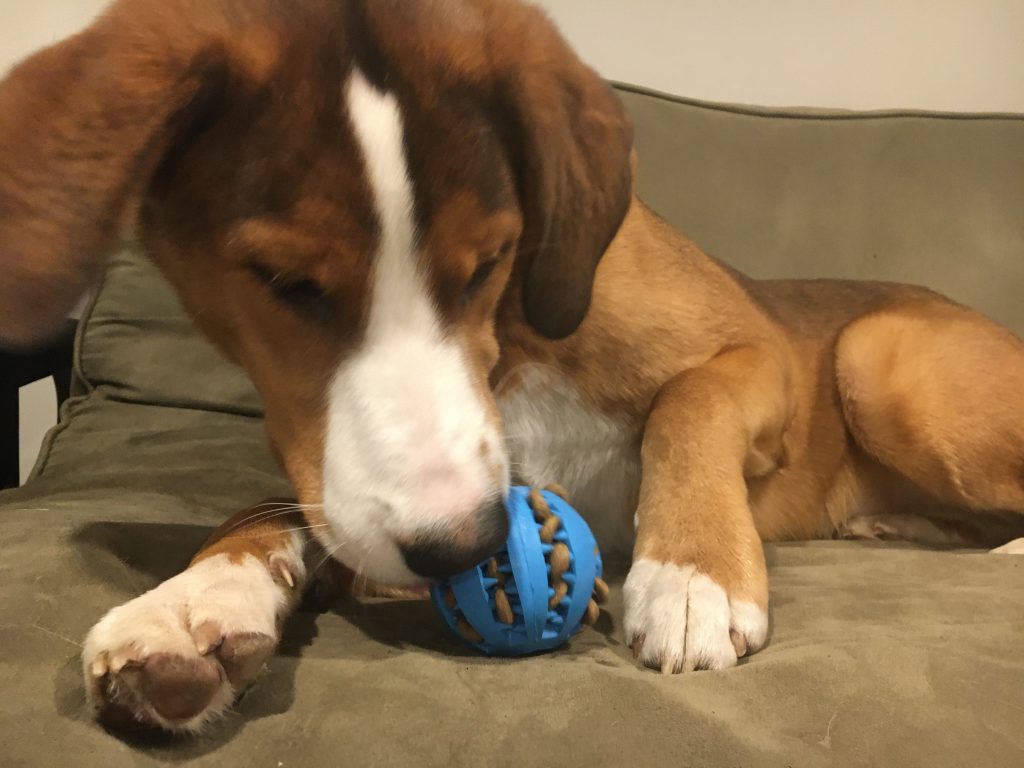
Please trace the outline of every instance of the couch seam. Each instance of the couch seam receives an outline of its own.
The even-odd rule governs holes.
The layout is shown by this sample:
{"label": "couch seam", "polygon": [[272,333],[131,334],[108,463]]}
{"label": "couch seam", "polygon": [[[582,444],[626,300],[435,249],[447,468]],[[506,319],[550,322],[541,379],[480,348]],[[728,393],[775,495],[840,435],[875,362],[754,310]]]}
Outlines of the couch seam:
{"label": "couch seam", "polygon": [[919,118],[958,121],[1001,121],[1024,122],[1024,114],[1011,112],[960,112],[904,109],[858,110],[832,110],[809,107],[761,107],[749,105],[712,102],[675,95],[655,89],[615,80],[608,80],[616,90],[657,99],[663,101],[713,111],[753,117],[810,121],[835,121],[840,122],[853,121]]}
{"label": "couch seam", "polygon": [[[110,269],[109,256],[90,300],[78,321],[72,358],[72,366],[75,377],[85,388],[85,393],[67,400],[61,405],[57,424],[47,431],[36,460],[26,480],[26,485],[42,476],[45,472],[60,436],[66,429],[72,417],[72,412],[77,406],[91,397],[95,389],[85,370],[82,349],[85,345],[89,325],[95,309],[105,286]],[[111,250],[111,254],[118,251]]]}

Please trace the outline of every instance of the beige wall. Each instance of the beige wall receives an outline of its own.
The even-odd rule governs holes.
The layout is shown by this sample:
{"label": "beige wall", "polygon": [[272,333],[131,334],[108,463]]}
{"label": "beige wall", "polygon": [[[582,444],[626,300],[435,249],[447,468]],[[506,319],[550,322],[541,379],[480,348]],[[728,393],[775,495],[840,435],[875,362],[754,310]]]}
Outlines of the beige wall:
{"label": "beige wall", "polygon": [[606,76],[694,98],[775,106],[811,106],[859,109],[910,108],[963,111],[1024,111],[1024,1],[1013,0],[540,0],[584,57]]}
{"label": "beige wall", "polygon": [[[1024,0],[540,0],[583,55],[606,76],[697,98],[768,105],[798,105],[862,109],[902,107],[972,111],[1007,110],[1024,112],[1024,44]],[[105,0],[0,0],[0,72],[21,57],[82,27],[105,5]],[[52,385],[40,384],[23,391],[22,464],[26,472],[47,427],[53,422]]]}
{"label": "beige wall", "polygon": [[[1024,111],[1024,44],[1024,0],[540,0],[588,61],[607,76],[697,98],[769,105],[796,105],[863,109],[901,107],[970,111]],[[0,71],[30,51],[81,27],[105,5],[104,0],[0,0]]]}
{"label": "beige wall", "polygon": [[106,0],[0,0],[0,71],[4,71],[12,64],[34,50],[58,40],[84,26],[107,4]]}

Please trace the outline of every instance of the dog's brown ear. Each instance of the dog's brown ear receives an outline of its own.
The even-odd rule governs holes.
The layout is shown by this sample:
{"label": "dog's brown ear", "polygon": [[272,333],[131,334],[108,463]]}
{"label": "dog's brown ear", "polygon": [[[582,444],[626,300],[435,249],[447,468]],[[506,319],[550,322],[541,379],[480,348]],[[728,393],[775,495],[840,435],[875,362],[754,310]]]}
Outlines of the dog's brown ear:
{"label": "dog's brown ear", "polygon": [[472,89],[488,98],[507,140],[517,178],[525,224],[520,249],[524,307],[527,320],[541,333],[554,339],[569,335],[579,326],[588,311],[597,264],[623,221],[632,197],[632,123],[612,89],[577,57],[542,10],[530,4],[511,0],[354,0],[356,38],[374,53],[359,65],[377,66],[383,85],[400,86],[388,77],[395,71],[408,89],[422,88],[421,100],[427,105],[447,88]]}
{"label": "dog's brown ear", "polygon": [[549,338],[563,338],[577,329],[589,309],[594,278],[599,261],[621,225],[632,199],[632,124],[614,91],[592,70],[581,62],[541,13],[530,8],[519,51],[510,68],[500,73],[499,91],[507,94],[517,128],[513,152],[520,182],[524,227],[519,256],[525,261],[523,299],[526,318],[535,329]]}
{"label": "dog's brown ear", "polygon": [[118,236],[131,198],[145,183],[201,94],[212,72],[218,68],[216,48],[204,44],[175,17],[177,3],[117,3],[89,29],[24,61],[0,85],[0,345],[21,346],[39,342],[61,322],[96,273],[104,253]]}

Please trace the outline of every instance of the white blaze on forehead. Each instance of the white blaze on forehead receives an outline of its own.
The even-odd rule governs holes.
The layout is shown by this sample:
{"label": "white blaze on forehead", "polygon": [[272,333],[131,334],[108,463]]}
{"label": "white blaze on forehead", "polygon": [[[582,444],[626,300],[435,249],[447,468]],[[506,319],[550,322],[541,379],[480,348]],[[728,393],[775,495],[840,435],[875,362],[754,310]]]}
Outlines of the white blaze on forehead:
{"label": "white blaze on forehead", "polygon": [[[380,229],[369,288],[367,328],[359,348],[341,363],[328,391],[328,422],[324,456],[324,507],[331,529],[323,537],[345,563],[374,579],[396,583],[412,579],[395,542],[433,527],[464,523],[493,492],[495,475],[507,475],[500,436],[487,417],[459,342],[444,332],[418,252],[413,191],[406,160],[401,107],[394,95],[379,91],[356,69],[346,85],[348,111]],[[488,457],[480,451],[481,444],[490,448]]]}
{"label": "white blaze on forehead", "polygon": [[405,158],[403,123],[398,103],[393,94],[381,92],[372,86],[361,72],[355,69],[348,83],[348,100],[350,117],[357,140],[363,151],[363,159],[379,222],[380,236],[372,283],[368,336],[377,337],[405,326],[438,332],[436,314],[426,293],[421,266],[417,263],[413,192]]}

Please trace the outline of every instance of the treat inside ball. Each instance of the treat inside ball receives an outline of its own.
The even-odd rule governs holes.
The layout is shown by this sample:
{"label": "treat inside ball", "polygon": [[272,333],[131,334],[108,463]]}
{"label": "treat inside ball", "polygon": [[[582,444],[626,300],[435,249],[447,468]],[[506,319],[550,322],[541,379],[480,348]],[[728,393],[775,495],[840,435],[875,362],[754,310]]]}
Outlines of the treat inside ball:
{"label": "treat inside ball", "polygon": [[448,626],[468,642],[487,654],[510,656],[523,655],[553,649],[567,642],[585,623],[594,623],[599,613],[598,605],[607,597],[607,587],[602,580],[602,561],[593,535],[581,516],[566,502],[564,490],[552,485],[543,490],[513,486],[507,500],[510,530],[504,549],[469,571],[435,583],[431,590],[434,602]]}

